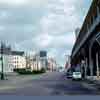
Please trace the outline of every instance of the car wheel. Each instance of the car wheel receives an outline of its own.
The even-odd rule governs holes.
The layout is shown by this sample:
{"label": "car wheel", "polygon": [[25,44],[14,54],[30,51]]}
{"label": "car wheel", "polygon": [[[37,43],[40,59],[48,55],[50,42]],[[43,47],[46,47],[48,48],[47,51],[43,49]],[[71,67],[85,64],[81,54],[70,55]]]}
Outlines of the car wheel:
{"label": "car wheel", "polygon": [[72,78],[73,81],[76,79]]}

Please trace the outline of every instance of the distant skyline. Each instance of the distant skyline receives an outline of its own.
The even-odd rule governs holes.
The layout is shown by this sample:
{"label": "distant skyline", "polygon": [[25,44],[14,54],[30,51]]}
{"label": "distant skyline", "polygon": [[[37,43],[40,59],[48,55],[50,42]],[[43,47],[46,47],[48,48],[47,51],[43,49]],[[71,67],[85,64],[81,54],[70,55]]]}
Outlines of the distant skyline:
{"label": "distant skyline", "polygon": [[4,40],[2,41],[7,42],[14,48],[12,49],[21,50],[22,50],[30,52],[36,52],[34,51],[44,50],[48,51],[48,55],[51,56],[52,56],[56,59],[59,64],[65,64],[65,55],[67,55],[71,53],[72,48],[75,41],[75,36],[74,32],[77,27],[80,27],[81,29],[81,26],[91,4],[92,0],[0,0],[0,40]]}

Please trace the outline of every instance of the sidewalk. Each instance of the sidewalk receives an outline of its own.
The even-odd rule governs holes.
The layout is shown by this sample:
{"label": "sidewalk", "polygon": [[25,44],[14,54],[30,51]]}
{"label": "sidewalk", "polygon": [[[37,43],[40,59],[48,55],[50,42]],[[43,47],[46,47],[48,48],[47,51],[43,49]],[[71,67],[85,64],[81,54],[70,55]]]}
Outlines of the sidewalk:
{"label": "sidewalk", "polygon": [[87,76],[86,80],[88,80],[88,81],[100,84],[100,76],[98,79],[97,76]]}
{"label": "sidewalk", "polygon": [[7,73],[7,77],[6,75],[5,80],[0,80],[0,91],[4,90],[13,89],[25,87],[26,86],[31,84],[28,84],[28,82],[33,80],[41,78],[40,77],[40,75],[22,75],[14,74],[10,74],[8,75]]}
{"label": "sidewalk", "polygon": [[100,76],[98,79],[97,76],[92,76],[94,77],[88,76],[85,80],[87,83],[96,88],[100,91]]}

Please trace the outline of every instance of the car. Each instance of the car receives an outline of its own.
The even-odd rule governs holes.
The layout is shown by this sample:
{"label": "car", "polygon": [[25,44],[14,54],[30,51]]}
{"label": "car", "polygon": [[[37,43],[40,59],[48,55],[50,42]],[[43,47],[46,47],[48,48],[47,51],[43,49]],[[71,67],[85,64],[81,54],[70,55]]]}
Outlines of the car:
{"label": "car", "polygon": [[66,76],[68,79],[72,78],[72,72],[68,72],[67,71]]}
{"label": "car", "polygon": [[82,80],[82,76],[81,72],[73,72],[72,76],[72,80]]}

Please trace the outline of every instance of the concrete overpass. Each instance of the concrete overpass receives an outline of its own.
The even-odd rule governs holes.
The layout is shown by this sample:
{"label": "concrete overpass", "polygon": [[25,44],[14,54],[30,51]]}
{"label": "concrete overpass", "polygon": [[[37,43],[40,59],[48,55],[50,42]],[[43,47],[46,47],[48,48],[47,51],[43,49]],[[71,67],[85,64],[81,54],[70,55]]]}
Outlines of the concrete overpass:
{"label": "concrete overpass", "polygon": [[71,59],[71,66],[75,68],[77,65],[78,64],[80,65],[83,76],[89,75],[90,76],[97,76],[95,75],[99,76],[100,68],[100,0],[93,0],[93,1],[88,12],[86,17],[84,21],[81,29],[77,38],[74,46],[72,50]]}

